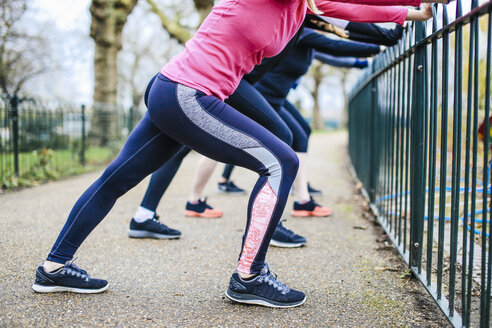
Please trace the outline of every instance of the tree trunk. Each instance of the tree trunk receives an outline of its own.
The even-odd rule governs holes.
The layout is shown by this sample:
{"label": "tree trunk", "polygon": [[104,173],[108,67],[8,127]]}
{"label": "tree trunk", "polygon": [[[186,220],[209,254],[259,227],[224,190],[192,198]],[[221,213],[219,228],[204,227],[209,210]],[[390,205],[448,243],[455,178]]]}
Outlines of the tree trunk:
{"label": "tree trunk", "polygon": [[110,135],[112,118],[110,113],[106,110],[106,106],[99,106],[98,104],[116,104],[118,76],[117,75],[117,56],[122,46],[121,34],[128,17],[135,6],[138,0],[93,0],[90,7],[91,18],[92,16],[90,35],[95,42],[94,73],[94,94],[93,98],[94,104],[93,118],[91,124],[91,130],[89,136],[93,144],[100,146],[104,146],[108,145],[109,141],[114,136]]}
{"label": "tree trunk", "polygon": [[342,73],[341,79],[341,83],[343,95],[344,102],[342,115],[340,125],[343,129],[347,127],[348,119],[348,94],[346,86],[347,80],[347,78],[349,71],[348,69],[341,69]]}
{"label": "tree trunk", "polygon": [[200,17],[200,24],[202,23],[207,16],[211,10],[214,4],[214,0],[194,0],[194,3]]}
{"label": "tree trunk", "polygon": [[313,110],[313,114],[312,127],[315,129],[324,129],[324,124],[323,119],[320,112],[319,99],[319,88],[321,84],[323,76],[321,71],[322,65],[319,63],[313,63],[312,68],[313,76],[315,84],[314,85],[314,89],[312,93],[314,104]]}

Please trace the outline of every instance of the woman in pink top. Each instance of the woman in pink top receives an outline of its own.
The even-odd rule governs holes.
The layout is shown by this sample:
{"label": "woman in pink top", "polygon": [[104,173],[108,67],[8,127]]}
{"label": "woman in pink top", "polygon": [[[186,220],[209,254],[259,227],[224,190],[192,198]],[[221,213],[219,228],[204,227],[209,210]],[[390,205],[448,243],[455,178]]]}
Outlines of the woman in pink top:
{"label": "woman in pink top", "polygon": [[[76,202],[45,263],[37,269],[33,289],[38,292],[70,291],[84,293],[98,293],[107,289],[108,281],[92,278],[71,261],[75,252],[87,236],[105,216],[118,198],[167,161],[184,145],[215,160],[245,167],[258,173],[259,177],[248,203],[247,224],[237,269],[232,275],[226,295],[235,301],[275,307],[293,307],[304,303],[305,295],[282,284],[271,274],[265,261],[266,252],[273,232],[280,218],[298,167],[298,160],[293,150],[264,128],[223,102],[235,89],[243,75],[249,72],[266,57],[272,57],[279,53],[298,30],[308,9],[305,0],[224,0],[213,8],[193,39],[187,42],[185,50],[164,66],[150,91],[148,102],[149,110],[131,134],[119,155]],[[355,10],[370,15],[387,15],[388,20],[402,21],[417,12],[399,8],[341,4],[322,0],[316,2],[320,10],[335,17],[351,19]],[[420,0],[353,0],[363,3],[382,5],[397,4],[418,5]],[[345,17],[335,16],[342,7],[346,12]],[[313,0],[309,0],[311,11],[317,13]]]}

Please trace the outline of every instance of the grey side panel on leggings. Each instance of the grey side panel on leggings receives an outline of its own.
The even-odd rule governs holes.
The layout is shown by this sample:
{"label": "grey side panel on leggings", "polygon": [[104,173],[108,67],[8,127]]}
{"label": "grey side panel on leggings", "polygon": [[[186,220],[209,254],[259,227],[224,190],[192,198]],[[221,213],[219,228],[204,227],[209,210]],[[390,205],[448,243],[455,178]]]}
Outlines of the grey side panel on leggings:
{"label": "grey side panel on leggings", "polygon": [[282,173],[281,165],[276,157],[268,149],[263,146],[256,140],[250,136],[234,129],[222,122],[202,108],[202,107],[195,98],[196,90],[180,84],[177,85],[177,99],[181,108],[184,113],[192,122],[205,131],[213,136],[234,147],[244,150],[258,160],[268,169],[270,174],[268,180],[273,191],[278,195]]}
{"label": "grey side panel on leggings", "polygon": [[182,110],[189,118],[193,118],[192,121],[205,131],[223,141],[237,148],[243,149],[247,148],[260,147],[262,146],[254,139],[224,124],[205,111],[197,101],[195,98],[196,90],[178,83],[177,90],[177,98]]}
{"label": "grey side panel on leggings", "polygon": [[270,176],[268,180],[272,189],[277,196],[279,190],[281,179],[282,174],[281,169],[281,165],[276,165],[278,164],[278,160],[271,152],[266,149],[262,147],[254,148],[243,149],[245,151],[260,161],[269,170]]}

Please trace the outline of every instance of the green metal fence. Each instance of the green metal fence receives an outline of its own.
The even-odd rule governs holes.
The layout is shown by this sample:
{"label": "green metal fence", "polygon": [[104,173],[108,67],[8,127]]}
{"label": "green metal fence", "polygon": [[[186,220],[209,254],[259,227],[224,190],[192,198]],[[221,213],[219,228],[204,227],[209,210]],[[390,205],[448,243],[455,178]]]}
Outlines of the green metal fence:
{"label": "green metal fence", "polygon": [[[89,108],[57,101],[41,101],[37,99],[17,96],[2,96],[0,100],[0,189],[24,186],[43,181],[85,171],[96,165],[105,163],[112,159],[129,133],[142,115],[141,111],[137,109],[126,109],[119,106],[101,104],[97,104]],[[106,123],[104,128],[94,129],[95,121]]]}
{"label": "green metal fence", "polygon": [[[426,23],[418,22],[410,24],[400,43],[379,55],[351,93],[349,105],[349,151],[353,172],[363,185],[363,190],[380,222],[411,269],[455,327],[490,327],[492,245],[489,237],[492,233],[491,214],[492,189],[490,181],[491,158],[490,113],[492,3],[488,2],[481,4],[474,0],[470,2],[457,1],[455,12],[441,5],[434,5],[434,19]],[[450,23],[448,14],[457,17]]]}

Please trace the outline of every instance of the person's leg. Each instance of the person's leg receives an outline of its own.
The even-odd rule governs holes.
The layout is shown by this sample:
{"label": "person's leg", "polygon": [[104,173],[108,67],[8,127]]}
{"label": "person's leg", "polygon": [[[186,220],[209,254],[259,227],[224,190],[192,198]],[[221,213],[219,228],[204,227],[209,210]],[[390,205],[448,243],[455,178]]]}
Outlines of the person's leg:
{"label": "person's leg", "polygon": [[152,174],[150,181],[143,199],[140,205],[142,207],[153,212],[155,212],[160,201],[170,184],[177,172],[181,164],[183,159],[190,153],[190,149],[186,147],[182,147],[175,156],[159,169]]}
{"label": "person's leg", "polygon": [[194,202],[205,196],[204,195],[204,189],[209,179],[213,173],[217,165],[217,161],[211,159],[204,156],[202,156],[198,162],[196,170],[192,184],[192,189],[188,200],[191,202]]}
{"label": "person's leg", "polygon": [[206,197],[204,197],[204,189],[214,171],[217,164],[217,161],[211,159],[204,156],[202,156],[197,165],[195,174],[193,179],[191,192],[187,204],[186,203],[185,215],[191,217],[218,218],[223,215],[223,211],[212,207],[206,203]]}
{"label": "person's leg", "polygon": [[291,115],[302,128],[309,139],[309,138],[311,134],[312,130],[308,123],[300,113],[298,109],[290,102],[287,100],[285,100],[283,105],[282,106],[285,110],[291,114]]}
{"label": "person's leg", "polygon": [[220,193],[225,193],[231,195],[242,195],[247,194],[245,190],[239,187],[231,180],[230,181],[230,177],[234,168],[234,165],[228,164],[226,164],[221,178],[219,178],[219,181],[217,187],[217,192]]}
{"label": "person's leg", "polygon": [[[291,146],[293,137],[289,128],[282,120],[278,114],[270,105],[266,100],[250,83],[243,79],[238,86],[235,91],[225,102],[241,113],[258,123],[287,144]],[[245,191],[244,190],[235,186],[231,187],[227,185],[230,179],[234,165],[228,164],[225,168],[222,177],[219,181],[218,190],[224,192],[229,192],[231,191],[239,194]]]}
{"label": "person's leg", "polygon": [[[289,190],[295,177],[298,165],[297,157],[291,148],[277,138],[264,128],[215,97],[206,95],[191,88],[161,79],[161,83],[155,82],[149,98],[149,111],[154,123],[174,139],[212,159],[241,166],[257,172],[260,176],[252,192],[248,206],[247,225],[238,267],[238,271],[244,274],[259,274],[264,267],[264,262],[269,242],[285,206]],[[154,93],[160,96],[153,97]]]}
{"label": "person's leg", "polygon": [[308,137],[299,123],[283,106],[278,109],[279,114],[289,127],[293,134],[293,143],[292,147],[297,153],[299,160],[299,168],[297,176],[293,184],[294,196],[295,200],[292,215],[305,217],[308,216],[323,217],[331,215],[331,209],[320,205],[316,203],[309,193],[307,177],[307,161],[308,157],[307,153],[308,143]]}
{"label": "person's leg", "polygon": [[169,227],[160,221],[156,211],[158,204],[178,170],[184,158],[191,150],[186,147],[182,147],[173,158],[152,174],[151,178],[144,197],[134,216],[130,222],[128,234],[130,238],[144,238],[167,239],[176,239],[181,237],[181,231]]}
{"label": "person's leg", "polygon": [[[179,143],[167,136],[155,126],[147,113],[130,135],[118,156],[107,168],[104,172],[82,195],[75,204],[65,224],[51,250],[44,265],[39,267],[36,273],[36,281],[32,288],[39,292],[63,291],[88,292],[99,292],[107,288],[107,281],[104,287],[94,289],[87,276],[87,282],[76,280],[69,286],[64,285],[64,276],[74,273],[78,278],[88,275],[82,270],[76,268],[70,261],[76,251],[89,234],[102,220],[113,206],[118,198],[132,188],[148,175],[161,166],[175,154],[181,146]],[[49,273],[55,269],[56,273]],[[100,285],[95,279],[96,285]]]}
{"label": "person's leg", "polygon": [[[303,129],[309,140],[312,131],[311,128],[308,123],[300,113],[298,109],[291,103],[288,101],[286,99],[283,105],[283,108],[288,111],[291,115]],[[308,191],[311,196],[314,195],[321,195],[323,191],[313,188],[309,182],[308,183]],[[306,169],[308,166],[308,161],[307,157],[304,161],[303,165]]]}
{"label": "person's leg", "polygon": [[229,180],[230,180],[231,175],[234,168],[234,166],[230,164],[226,164],[223,171],[222,176],[223,180],[219,181],[221,182],[225,182]]}

